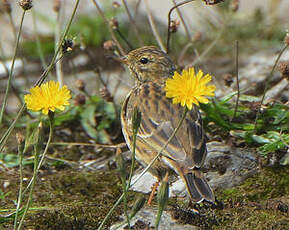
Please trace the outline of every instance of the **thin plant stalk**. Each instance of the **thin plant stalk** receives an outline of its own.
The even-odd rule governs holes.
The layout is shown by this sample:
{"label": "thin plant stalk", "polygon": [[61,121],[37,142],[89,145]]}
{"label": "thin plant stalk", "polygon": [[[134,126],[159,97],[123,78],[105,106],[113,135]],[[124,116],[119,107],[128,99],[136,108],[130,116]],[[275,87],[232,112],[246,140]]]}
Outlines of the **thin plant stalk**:
{"label": "thin plant stalk", "polygon": [[[254,125],[254,132],[256,132],[257,126],[257,122],[260,114],[261,108],[263,104],[265,97],[266,94],[269,86],[269,81],[267,80],[265,84],[265,87],[260,104],[260,105],[257,112]],[[287,43],[279,53],[277,57],[273,66],[269,75],[269,79],[271,78],[276,67],[282,55],[289,45]]]}
{"label": "thin plant stalk", "polygon": [[[160,156],[165,148],[167,147],[169,143],[175,135],[181,126],[181,125],[185,118],[188,111],[188,110],[189,109],[185,108],[183,115],[180,120],[177,127],[176,127],[174,131],[167,141],[163,146],[158,152],[156,156],[154,158],[150,163],[134,181],[135,182],[132,182],[129,188],[133,186],[150,168]],[[113,212],[123,199],[125,195],[124,192],[115,203],[103,220],[97,230],[101,230],[108,219],[109,219]]]}
{"label": "thin plant stalk", "polygon": [[168,18],[167,33],[167,40],[166,49],[166,53],[169,53],[170,51],[170,41],[171,33],[170,29],[171,19],[171,15],[174,10],[178,8],[178,7],[191,2],[195,0],[187,0],[182,2],[181,2],[177,4],[171,8],[168,14]]}
{"label": "thin plant stalk", "polygon": [[[54,55],[51,61],[51,62],[47,68],[36,82],[34,86],[38,85],[38,86],[42,84],[53,67],[55,63],[57,56],[60,50],[66,36],[70,28],[77,9],[79,4],[80,0],[76,0],[76,2],[72,13],[68,24],[67,25],[64,32],[60,43],[57,50]],[[25,111],[27,105],[23,104],[17,114],[16,117],[12,123],[9,127],[5,132],[0,141],[0,152],[2,151],[7,140],[14,128],[18,120],[21,116],[24,111]],[[1,125],[1,121],[0,123]]]}
{"label": "thin plant stalk", "polygon": [[221,37],[223,33],[223,30],[221,30],[214,40],[211,43],[196,59],[190,64],[190,66],[194,66],[202,61],[204,57],[208,54],[217,43],[218,41]]}
{"label": "thin plant stalk", "polygon": [[136,25],[135,21],[130,12],[127,4],[126,0],[122,0],[122,2],[124,6],[130,22],[137,38],[141,45],[142,47],[144,44],[144,43],[142,39],[139,35],[140,34]]}
{"label": "thin plant stalk", "polygon": [[240,95],[239,78],[239,70],[238,63],[239,47],[239,43],[237,39],[236,41],[236,56],[235,60],[236,70],[235,75],[236,75],[237,91],[237,96],[234,112],[233,116],[231,120],[232,121],[233,121],[237,113],[239,100]]}
{"label": "thin plant stalk", "polygon": [[[183,16],[179,8],[177,6],[176,10],[179,17],[184,27],[187,38],[190,43],[191,41],[191,37],[187,24],[186,24]],[[172,1],[175,7],[177,4],[175,0],[174,0],[172,0]]]}
{"label": "thin plant stalk", "polygon": [[37,27],[36,20],[36,16],[34,8],[32,8],[32,17],[34,33],[35,34],[37,50],[40,58],[41,63],[43,67],[43,69],[46,69],[47,68],[47,64],[45,60],[43,51],[40,40]]}
{"label": "thin plant stalk", "polygon": [[148,1],[146,0],[144,0],[145,5],[146,7],[147,15],[152,31],[155,38],[158,44],[161,49],[161,50],[165,51],[165,47],[161,38],[156,27],[156,25],[151,11],[149,7]]}
{"label": "thin plant stalk", "polygon": [[[53,136],[53,123],[52,119],[49,119],[49,125],[50,127],[48,140],[46,144],[45,148],[43,152],[41,160],[38,163],[38,150],[37,148],[35,152],[34,163],[34,169],[32,178],[30,182],[31,182],[31,187],[30,187],[28,199],[25,207],[23,215],[19,224],[17,230],[21,230],[21,228],[24,222],[25,217],[29,209],[32,202],[32,196],[35,184],[36,179],[40,168],[47,152]],[[28,185],[26,189],[27,189],[29,185]],[[24,194],[25,190],[23,193]]]}
{"label": "thin plant stalk", "polygon": [[2,106],[0,113],[0,125],[2,124],[4,112],[6,107],[9,91],[11,87],[11,84],[14,67],[17,54],[19,43],[21,35],[24,19],[26,11],[24,9],[22,13],[20,25],[18,33],[13,57],[12,62],[9,73],[6,89],[5,94],[3,101]]}
{"label": "thin plant stalk", "polygon": [[17,228],[18,215],[21,205],[22,199],[23,181],[23,158],[24,148],[21,148],[21,144],[18,145],[19,163],[19,181],[20,179],[18,199],[16,209],[14,223],[14,228],[12,229],[16,230]]}
{"label": "thin plant stalk", "polygon": [[102,17],[104,21],[107,25],[112,38],[119,50],[121,54],[121,55],[125,55],[126,53],[125,51],[117,39],[115,34],[109,23],[109,21],[106,17],[102,10],[98,4],[96,0],[92,0],[93,3],[97,9],[98,12],[101,17]]}
{"label": "thin plant stalk", "polygon": [[[60,8],[58,12],[57,13],[56,25],[55,30],[55,53],[57,50],[58,45],[59,47],[59,43],[61,36],[61,24],[62,26],[61,14],[62,4],[60,4]],[[56,77],[58,82],[59,82],[61,88],[63,85],[64,80],[63,77],[62,66],[62,62],[60,61],[56,63]],[[57,58],[59,54],[58,52],[57,56]]]}

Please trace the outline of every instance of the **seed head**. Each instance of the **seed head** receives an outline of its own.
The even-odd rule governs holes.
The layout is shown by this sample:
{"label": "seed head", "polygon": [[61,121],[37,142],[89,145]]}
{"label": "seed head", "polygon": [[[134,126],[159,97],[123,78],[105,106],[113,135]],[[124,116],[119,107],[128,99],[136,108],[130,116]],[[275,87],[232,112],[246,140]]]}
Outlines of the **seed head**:
{"label": "seed head", "polygon": [[83,91],[85,91],[85,87],[86,85],[84,81],[80,79],[79,79],[75,81],[75,86],[78,90]]}
{"label": "seed head", "polygon": [[0,6],[0,11],[2,11],[9,14],[12,12],[11,3],[10,4],[9,0],[3,0],[3,1]]}
{"label": "seed head", "polygon": [[113,51],[116,45],[114,41],[110,40],[108,40],[103,43],[103,47],[106,51],[107,50]]}
{"label": "seed head", "polygon": [[19,0],[19,4],[23,9],[24,10],[26,11],[32,8],[33,7],[32,0]]}
{"label": "seed head", "polygon": [[74,102],[74,103],[76,106],[80,106],[85,104],[86,103],[86,99],[85,95],[81,94],[79,94],[75,97]]}
{"label": "seed head", "polygon": [[176,20],[172,20],[170,24],[170,27],[169,28],[171,33],[176,33],[177,32],[180,25],[180,21]]}
{"label": "seed head", "polygon": [[112,6],[115,8],[119,8],[120,6],[120,5],[117,1],[113,1]]}
{"label": "seed head", "polygon": [[229,87],[230,87],[233,82],[234,82],[233,77],[233,75],[229,73],[223,75],[223,79],[225,83],[226,86]]}
{"label": "seed head", "polygon": [[61,7],[61,0],[54,0],[53,5],[53,9],[55,12],[59,12],[59,11]]}
{"label": "seed head", "polygon": [[111,26],[113,30],[117,30],[119,26],[119,24],[117,20],[118,19],[112,18],[110,21],[110,26]]}
{"label": "seed head", "polygon": [[239,0],[234,0],[231,2],[231,6],[230,6],[233,12],[234,12],[238,11],[239,7]]}
{"label": "seed head", "polygon": [[278,66],[278,69],[282,75],[282,77],[287,79],[289,82],[289,61],[281,61]]}
{"label": "seed head", "polygon": [[112,102],[113,100],[113,98],[111,94],[107,88],[108,87],[104,87],[100,89],[100,94],[103,99],[108,102]]}

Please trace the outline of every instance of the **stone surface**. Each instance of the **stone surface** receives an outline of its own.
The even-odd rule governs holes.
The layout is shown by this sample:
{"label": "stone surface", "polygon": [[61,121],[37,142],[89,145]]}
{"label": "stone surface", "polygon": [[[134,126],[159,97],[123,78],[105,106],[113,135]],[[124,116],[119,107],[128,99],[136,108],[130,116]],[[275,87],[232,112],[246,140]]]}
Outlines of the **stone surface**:
{"label": "stone surface", "polygon": [[[249,176],[257,172],[257,160],[254,152],[249,149],[244,149],[232,148],[229,146],[220,142],[209,142],[207,145],[208,151],[208,155],[205,162],[204,166],[204,170],[207,171],[206,176],[209,182],[210,186],[214,189],[219,189],[229,188],[235,186],[239,184]],[[132,188],[132,190],[145,193],[150,193],[152,185],[156,182],[156,178],[147,172],[137,182]],[[186,189],[184,184],[180,178],[171,184],[170,189],[170,196],[182,196],[180,197],[186,196]],[[133,178],[133,182],[140,174],[139,172]]]}

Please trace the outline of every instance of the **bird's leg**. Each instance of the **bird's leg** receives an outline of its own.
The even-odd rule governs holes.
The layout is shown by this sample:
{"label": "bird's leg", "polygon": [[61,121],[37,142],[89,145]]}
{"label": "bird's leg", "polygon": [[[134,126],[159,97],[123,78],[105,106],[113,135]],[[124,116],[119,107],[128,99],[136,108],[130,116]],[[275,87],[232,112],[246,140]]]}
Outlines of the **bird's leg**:
{"label": "bird's leg", "polygon": [[151,193],[148,200],[147,204],[150,206],[154,197],[155,194],[160,182],[160,180],[158,177],[158,181],[153,184]]}

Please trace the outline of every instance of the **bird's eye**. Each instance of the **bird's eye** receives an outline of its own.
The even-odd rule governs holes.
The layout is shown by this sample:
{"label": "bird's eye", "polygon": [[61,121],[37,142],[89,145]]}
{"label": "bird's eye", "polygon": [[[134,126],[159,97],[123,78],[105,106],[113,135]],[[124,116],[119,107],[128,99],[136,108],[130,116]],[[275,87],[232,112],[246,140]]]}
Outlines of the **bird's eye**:
{"label": "bird's eye", "polygon": [[147,64],[149,62],[148,58],[141,58],[140,61],[140,63],[145,64]]}

